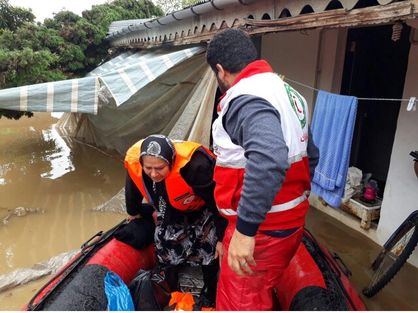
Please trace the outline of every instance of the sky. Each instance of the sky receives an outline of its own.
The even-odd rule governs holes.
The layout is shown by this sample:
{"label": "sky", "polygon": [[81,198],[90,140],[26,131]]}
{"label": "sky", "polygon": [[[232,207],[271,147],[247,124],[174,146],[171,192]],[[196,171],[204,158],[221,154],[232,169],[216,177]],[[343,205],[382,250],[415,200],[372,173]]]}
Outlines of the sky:
{"label": "sky", "polygon": [[105,0],[46,0],[9,0],[9,4],[13,6],[17,6],[27,8],[31,8],[33,13],[36,17],[36,21],[43,22],[45,18],[53,18],[53,13],[57,13],[63,9],[71,11],[81,16],[81,12],[88,9],[91,9],[92,5],[98,4],[102,4],[108,2]]}

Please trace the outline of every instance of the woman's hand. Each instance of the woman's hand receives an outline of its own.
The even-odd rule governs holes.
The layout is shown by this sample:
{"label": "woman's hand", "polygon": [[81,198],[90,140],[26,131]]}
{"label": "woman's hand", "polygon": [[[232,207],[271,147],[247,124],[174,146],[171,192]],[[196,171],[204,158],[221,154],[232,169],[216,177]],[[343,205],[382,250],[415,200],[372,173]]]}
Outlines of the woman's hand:
{"label": "woman's hand", "polygon": [[127,218],[125,219],[129,222],[135,219],[140,218],[140,214],[134,215],[130,215],[128,214]]}

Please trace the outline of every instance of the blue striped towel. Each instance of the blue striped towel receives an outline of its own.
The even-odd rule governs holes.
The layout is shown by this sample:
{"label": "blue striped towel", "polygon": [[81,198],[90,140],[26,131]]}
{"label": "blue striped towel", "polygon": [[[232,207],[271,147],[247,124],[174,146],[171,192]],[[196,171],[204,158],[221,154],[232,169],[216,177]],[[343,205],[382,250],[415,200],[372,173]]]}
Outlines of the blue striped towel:
{"label": "blue striped towel", "polygon": [[327,203],[334,207],[339,207],[343,196],[349,163],[351,146],[354,127],[356,118],[357,104],[357,98],[352,96],[344,96],[323,91],[319,91],[317,98],[311,127],[314,141],[320,151],[320,157],[312,182],[312,191],[323,198]]}

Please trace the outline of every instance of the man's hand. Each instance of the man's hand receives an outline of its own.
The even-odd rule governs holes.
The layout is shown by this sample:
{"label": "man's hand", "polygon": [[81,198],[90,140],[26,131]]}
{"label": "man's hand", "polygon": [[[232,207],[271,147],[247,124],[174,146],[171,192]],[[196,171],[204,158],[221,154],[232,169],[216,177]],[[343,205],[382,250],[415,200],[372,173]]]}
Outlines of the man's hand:
{"label": "man's hand", "polygon": [[246,275],[253,274],[253,272],[250,267],[250,265],[255,266],[256,264],[253,256],[255,244],[255,238],[241,234],[240,232],[235,229],[234,233],[231,239],[228,251],[228,264],[233,271],[237,274],[242,276]]}
{"label": "man's hand", "polygon": [[135,219],[140,218],[140,214],[134,215],[130,215],[128,214],[127,218],[125,219],[129,222]]}

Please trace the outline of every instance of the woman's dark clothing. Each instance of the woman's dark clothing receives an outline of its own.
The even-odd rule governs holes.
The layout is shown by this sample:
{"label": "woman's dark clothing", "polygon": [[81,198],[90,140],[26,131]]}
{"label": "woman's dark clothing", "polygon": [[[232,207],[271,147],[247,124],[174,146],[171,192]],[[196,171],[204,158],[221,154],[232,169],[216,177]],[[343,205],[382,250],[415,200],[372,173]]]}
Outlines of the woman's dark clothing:
{"label": "woman's dark clothing", "polygon": [[[217,241],[222,241],[227,222],[220,216],[217,210],[214,198],[214,190],[215,184],[212,178],[215,164],[215,160],[202,148],[198,148],[191,157],[189,162],[180,170],[181,177],[191,188],[195,194],[204,200],[205,204],[200,210],[190,212],[177,210],[170,204],[166,188],[165,182],[155,183],[143,173],[143,182],[153,204],[143,204],[143,196],[134,182],[128,174],[126,178],[125,193],[127,213],[133,216],[140,214],[142,218],[134,225],[132,220],[128,225],[132,224],[132,230],[141,226],[141,231],[135,233],[142,236],[132,236],[128,234],[123,236],[126,242],[137,247],[144,247],[152,243],[152,238],[155,244],[157,258],[160,264],[165,270],[168,281],[172,288],[176,289],[178,282],[178,269],[182,264],[201,265],[202,269],[204,285],[201,294],[201,300],[209,306],[214,306],[217,286],[217,276],[219,268],[218,260],[214,259]],[[153,214],[155,210],[157,214],[153,238],[146,233],[154,229],[154,223]]]}
{"label": "woman's dark clothing", "polygon": [[[157,219],[154,237],[158,260],[163,265],[178,265],[186,262],[192,265],[209,265],[213,260],[217,241],[221,241],[227,222],[218,214],[213,196],[214,184],[212,176],[215,160],[199,148],[193,155],[189,163],[184,166],[180,171],[182,177],[198,196],[202,198],[206,204],[203,208],[197,211],[187,212],[176,210],[170,204],[164,182],[154,183],[147,175],[143,175],[144,183],[149,191],[157,213]],[[127,174],[125,190],[127,213],[131,215],[138,215],[151,222],[154,209],[152,206],[142,204],[143,196],[131,178]]]}

